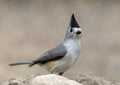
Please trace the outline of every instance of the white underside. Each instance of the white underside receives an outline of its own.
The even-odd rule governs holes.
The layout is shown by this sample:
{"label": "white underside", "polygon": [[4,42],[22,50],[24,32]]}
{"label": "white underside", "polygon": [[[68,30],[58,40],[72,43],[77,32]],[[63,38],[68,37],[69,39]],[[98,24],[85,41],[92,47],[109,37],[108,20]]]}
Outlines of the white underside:
{"label": "white underside", "polygon": [[50,70],[50,72],[57,73],[63,72],[70,68],[76,61],[78,58],[80,53],[81,43],[80,45],[80,40],[68,39],[70,40],[68,40],[64,42],[64,46],[66,47],[67,51],[67,53],[65,57],[55,63],[57,64],[53,66]]}

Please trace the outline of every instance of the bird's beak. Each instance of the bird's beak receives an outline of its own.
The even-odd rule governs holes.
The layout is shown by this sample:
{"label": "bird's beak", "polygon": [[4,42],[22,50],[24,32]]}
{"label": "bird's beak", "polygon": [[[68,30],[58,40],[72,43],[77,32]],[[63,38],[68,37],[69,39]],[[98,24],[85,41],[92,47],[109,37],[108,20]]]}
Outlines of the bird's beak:
{"label": "bird's beak", "polygon": [[81,28],[74,28],[76,34],[81,34],[82,31]]}

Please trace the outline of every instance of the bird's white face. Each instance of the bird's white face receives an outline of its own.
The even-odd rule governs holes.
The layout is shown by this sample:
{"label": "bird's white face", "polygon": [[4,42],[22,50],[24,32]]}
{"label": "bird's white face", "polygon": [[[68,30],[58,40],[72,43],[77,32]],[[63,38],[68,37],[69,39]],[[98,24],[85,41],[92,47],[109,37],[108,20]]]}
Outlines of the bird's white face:
{"label": "bird's white face", "polygon": [[73,38],[81,38],[82,33],[82,29],[78,27],[73,27],[72,29],[71,27],[69,31],[71,35]]}

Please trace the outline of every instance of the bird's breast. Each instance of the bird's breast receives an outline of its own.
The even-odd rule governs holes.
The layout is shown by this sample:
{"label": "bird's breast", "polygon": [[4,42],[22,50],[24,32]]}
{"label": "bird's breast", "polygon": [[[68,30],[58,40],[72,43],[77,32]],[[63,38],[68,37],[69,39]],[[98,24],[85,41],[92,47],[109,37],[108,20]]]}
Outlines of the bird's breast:
{"label": "bird's breast", "polygon": [[45,66],[47,69],[48,70],[51,72],[58,73],[63,72],[70,68],[76,61],[79,56],[80,52],[80,46],[81,48],[80,43],[80,41],[68,40],[62,43],[65,43],[63,44],[65,47],[67,51],[67,54],[62,58],[58,60],[52,61],[49,62],[45,64]]}
{"label": "bird's breast", "polygon": [[81,45],[80,40],[71,40],[73,39],[66,41],[65,44],[64,44],[67,50],[67,52],[66,56],[70,57],[73,61],[77,61],[75,60],[79,57]]}

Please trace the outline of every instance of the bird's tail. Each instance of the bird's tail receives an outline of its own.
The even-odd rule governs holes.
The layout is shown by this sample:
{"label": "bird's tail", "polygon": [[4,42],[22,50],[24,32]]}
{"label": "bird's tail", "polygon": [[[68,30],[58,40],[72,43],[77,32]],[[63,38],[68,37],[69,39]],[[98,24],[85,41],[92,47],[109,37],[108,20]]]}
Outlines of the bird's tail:
{"label": "bird's tail", "polygon": [[9,64],[9,66],[13,66],[20,65],[28,64],[28,65],[32,63],[32,61],[19,61],[21,62],[17,62]]}

